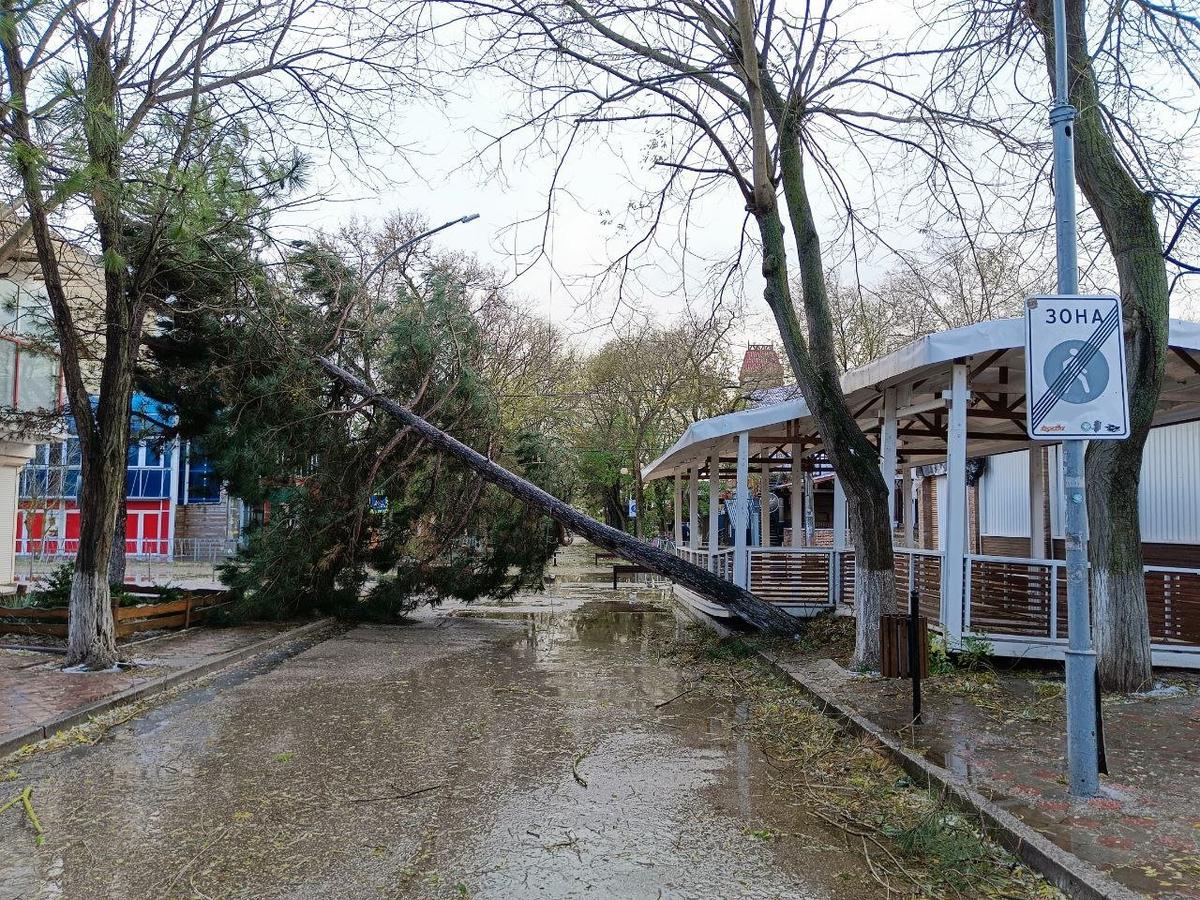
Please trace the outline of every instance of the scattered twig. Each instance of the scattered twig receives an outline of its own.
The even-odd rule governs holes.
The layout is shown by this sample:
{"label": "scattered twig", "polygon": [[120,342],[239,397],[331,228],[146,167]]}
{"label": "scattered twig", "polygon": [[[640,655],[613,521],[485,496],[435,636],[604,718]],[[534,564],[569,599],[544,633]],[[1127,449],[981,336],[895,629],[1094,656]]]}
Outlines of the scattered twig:
{"label": "scattered twig", "polygon": [[226,825],[220,827],[208,841],[200,849],[194,856],[177,871],[174,877],[163,892],[164,895],[170,894],[171,891],[183,876],[208,850],[225,832],[230,827]]}
{"label": "scattered twig", "polygon": [[438,783],[404,793],[398,794],[375,797],[351,798],[351,802],[372,802],[390,800],[400,800],[407,799],[427,793],[436,790],[445,786],[445,783]]}
{"label": "scattered twig", "polygon": [[0,807],[0,815],[16,805],[21,805],[30,824],[35,832],[35,843],[40,847],[44,842],[45,833],[31,801],[32,786],[26,786],[20,793]]}
{"label": "scattered twig", "polygon": [[703,685],[698,682],[690,687],[666,700],[655,704],[655,709],[660,709],[672,703],[677,700],[689,695],[693,693]]}
{"label": "scattered twig", "polygon": [[593,751],[586,749],[576,755],[572,764],[572,774],[576,782],[582,787],[587,788],[588,783],[579,772],[579,764]]}

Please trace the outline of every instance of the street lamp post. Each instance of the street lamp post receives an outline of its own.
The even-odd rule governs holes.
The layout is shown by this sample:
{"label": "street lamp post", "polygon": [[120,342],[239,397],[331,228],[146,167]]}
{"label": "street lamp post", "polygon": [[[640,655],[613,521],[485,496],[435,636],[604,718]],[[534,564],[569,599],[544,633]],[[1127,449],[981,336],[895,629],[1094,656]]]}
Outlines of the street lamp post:
{"label": "street lamp post", "polygon": [[385,265],[400,253],[427,238],[457,224],[466,224],[479,218],[479,213],[472,213],[450,221],[416,236],[404,242],[385,255],[364,278],[362,282],[367,283],[382,270]]}

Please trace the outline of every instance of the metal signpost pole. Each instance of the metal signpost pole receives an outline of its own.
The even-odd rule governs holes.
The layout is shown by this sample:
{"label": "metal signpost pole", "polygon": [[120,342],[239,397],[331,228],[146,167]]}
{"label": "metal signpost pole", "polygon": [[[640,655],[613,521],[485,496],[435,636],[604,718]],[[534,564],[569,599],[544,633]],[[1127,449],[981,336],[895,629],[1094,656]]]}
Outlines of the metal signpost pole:
{"label": "metal signpost pole", "polygon": [[[1099,790],[1096,721],[1096,658],[1091,639],[1087,553],[1084,531],[1085,506],[1083,441],[1074,439],[1063,441],[1066,564],[1069,644],[1066,656],[1067,740],[1069,791],[1077,797],[1094,797]],[[1059,295],[1078,294],[1077,237],[1072,126],[1077,112],[1068,100],[1067,35],[1065,0],[1054,0],[1055,52],[1055,99],[1050,116],[1053,133],[1053,170],[1056,219],[1057,278]]]}

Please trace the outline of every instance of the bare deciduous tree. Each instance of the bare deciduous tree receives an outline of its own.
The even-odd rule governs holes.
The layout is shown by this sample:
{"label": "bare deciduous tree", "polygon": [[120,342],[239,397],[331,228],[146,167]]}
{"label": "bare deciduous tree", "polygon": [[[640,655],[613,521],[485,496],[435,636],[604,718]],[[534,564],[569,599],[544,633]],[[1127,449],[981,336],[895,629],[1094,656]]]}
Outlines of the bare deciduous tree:
{"label": "bare deciduous tree", "polygon": [[[1200,199],[1195,195],[1200,79],[1200,6],[1189,0],[1114,2],[1066,0],[1070,102],[1079,111],[1074,126],[1076,178],[1089,207],[1083,219],[1085,244],[1106,246],[1111,258],[1092,282],[1107,282],[1114,269],[1124,304],[1124,328],[1129,375],[1131,436],[1122,442],[1093,442],[1087,451],[1087,491],[1095,634],[1102,682],[1110,689],[1136,690],[1151,682],[1151,659],[1137,495],[1143,450],[1157,404],[1168,350],[1168,318],[1172,292],[1184,276],[1198,272],[1196,250],[1200,235]],[[1036,189],[1046,157],[1047,128],[1027,114],[1038,106],[1020,95],[1044,101],[1053,82],[1054,40],[1052,6],[1048,0],[991,0],[985,3],[951,4],[940,10],[941,22],[954,25],[953,37],[942,45],[947,60],[936,69],[933,94],[966,118],[1004,127],[1030,158]]]}
{"label": "bare deciduous tree", "polygon": [[[183,230],[216,234],[254,214],[254,203],[294,177],[301,163],[293,155],[296,143],[359,142],[381,134],[372,109],[409,89],[418,70],[400,55],[394,33],[368,3],[297,0],[269,4],[248,0],[113,0],[93,4],[0,0],[0,48],[5,66],[0,108],[0,144],[17,177],[25,220],[0,250],[0,258],[23,240],[33,240],[54,316],[68,401],[82,448],[81,533],[71,597],[67,664],[106,669],[117,661],[107,573],[123,495],[134,369],[147,313],[160,300],[150,292],[161,257]],[[52,228],[53,216],[82,211],[94,223],[84,241],[103,263],[103,307],[85,315],[67,300]],[[85,360],[90,337],[99,338],[99,384],[90,384]]]}
{"label": "bare deciduous tree", "polygon": [[[559,171],[575,145],[616,136],[630,127],[654,133],[646,161],[663,179],[642,205],[639,231],[612,267],[621,282],[672,210],[680,210],[681,228],[702,201],[706,209],[742,207],[748,216],[729,217],[731,233],[758,244],[766,286],[764,295],[829,457],[846,487],[856,551],[857,665],[877,665],[879,613],[895,607],[888,491],[873,447],[844,401],[825,269],[832,264],[822,248],[822,230],[852,247],[872,232],[871,210],[889,164],[944,181],[957,162],[941,150],[947,116],[933,116],[896,73],[909,51],[889,44],[883,32],[863,33],[853,4],[787,6],[777,3],[616,0],[561,2],[448,0],[415,4],[432,36],[455,34],[455,48],[483,46],[477,57],[445,63],[462,72],[482,68],[508,76],[525,89],[529,104],[522,119],[495,140],[500,144],[529,138],[559,149]],[[795,265],[798,297],[788,271]]]}

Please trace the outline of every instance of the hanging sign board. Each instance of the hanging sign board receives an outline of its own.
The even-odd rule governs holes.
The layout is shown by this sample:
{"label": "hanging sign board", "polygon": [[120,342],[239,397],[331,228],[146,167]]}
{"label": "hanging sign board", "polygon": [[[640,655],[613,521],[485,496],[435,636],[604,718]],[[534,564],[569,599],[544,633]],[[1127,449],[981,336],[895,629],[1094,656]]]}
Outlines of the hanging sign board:
{"label": "hanging sign board", "polygon": [[1129,433],[1127,386],[1120,299],[1115,296],[1061,296],[1037,296],[1026,300],[1026,344],[1027,432],[1033,440],[1060,441],[1066,439],[1105,440],[1125,439]]}

